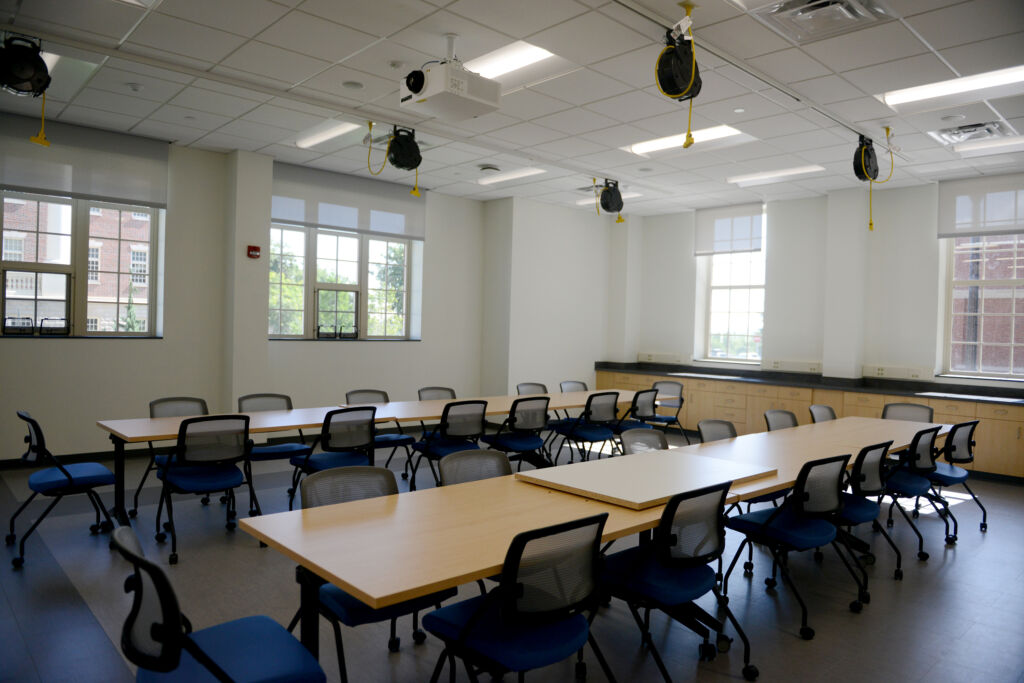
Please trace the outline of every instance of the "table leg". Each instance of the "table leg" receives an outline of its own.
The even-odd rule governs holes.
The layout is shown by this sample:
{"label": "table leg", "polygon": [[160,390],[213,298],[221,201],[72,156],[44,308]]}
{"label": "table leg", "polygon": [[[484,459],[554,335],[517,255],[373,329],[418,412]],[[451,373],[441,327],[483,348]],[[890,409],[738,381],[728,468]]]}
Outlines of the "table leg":
{"label": "table leg", "polygon": [[296,580],[300,586],[300,641],[313,656],[318,659],[319,655],[319,588],[325,581],[301,566],[296,566]]}
{"label": "table leg", "polygon": [[125,507],[125,454],[124,450],[125,442],[113,434],[110,438],[114,446],[114,467],[115,481],[114,504],[110,511],[111,515],[116,519],[119,524],[124,526],[129,524],[129,519]]}

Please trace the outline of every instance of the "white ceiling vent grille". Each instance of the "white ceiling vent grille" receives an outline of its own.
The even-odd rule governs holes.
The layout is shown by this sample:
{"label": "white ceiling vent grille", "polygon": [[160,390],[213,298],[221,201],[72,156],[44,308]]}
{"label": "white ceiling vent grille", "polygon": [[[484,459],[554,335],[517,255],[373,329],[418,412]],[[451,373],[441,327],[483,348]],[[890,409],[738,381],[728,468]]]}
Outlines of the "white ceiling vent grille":
{"label": "white ceiling vent grille", "polygon": [[952,145],[967,142],[971,142],[1006,137],[1006,131],[1000,122],[970,124],[928,132],[933,139],[945,145]]}
{"label": "white ceiling vent grille", "polygon": [[879,24],[895,17],[877,0],[784,0],[780,2],[774,2],[752,10],[752,14],[759,20],[783,35],[800,44],[816,41]]}

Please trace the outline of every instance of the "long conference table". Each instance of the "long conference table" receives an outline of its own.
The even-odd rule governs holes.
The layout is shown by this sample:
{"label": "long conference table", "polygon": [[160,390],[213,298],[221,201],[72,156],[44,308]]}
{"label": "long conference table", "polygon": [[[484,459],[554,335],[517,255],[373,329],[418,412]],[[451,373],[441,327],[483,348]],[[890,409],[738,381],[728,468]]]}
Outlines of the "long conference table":
{"label": "long conference table", "polygon": [[605,543],[655,528],[668,495],[733,480],[728,500],[737,501],[792,487],[804,462],[833,455],[858,452],[862,447],[892,440],[892,449],[906,447],[927,423],[852,417],[833,421],[744,436],[718,442],[560,466],[482,481],[240,520],[240,528],[297,562],[301,596],[301,642],[316,655],[318,649],[317,584],[328,580],[375,609],[498,574],[511,540],[520,532],[603,512],[609,515],[602,538]]}
{"label": "long conference table", "polygon": [[[177,440],[180,423],[188,417],[174,417],[118,419],[97,421],[97,426],[108,433],[114,447],[115,500],[110,512],[121,524],[129,523],[125,505],[125,444]],[[243,413],[250,417],[250,433],[269,433],[308,429],[320,429],[328,412],[347,404],[329,406]],[[362,404],[376,406],[375,422],[423,422],[439,420],[448,399]],[[565,410],[583,407],[589,396],[603,391],[580,391],[564,393],[515,396],[502,395],[458,400],[487,400],[486,415],[507,415],[515,399],[533,396],[549,396],[549,410]],[[619,390],[619,405],[631,403],[635,391]]]}

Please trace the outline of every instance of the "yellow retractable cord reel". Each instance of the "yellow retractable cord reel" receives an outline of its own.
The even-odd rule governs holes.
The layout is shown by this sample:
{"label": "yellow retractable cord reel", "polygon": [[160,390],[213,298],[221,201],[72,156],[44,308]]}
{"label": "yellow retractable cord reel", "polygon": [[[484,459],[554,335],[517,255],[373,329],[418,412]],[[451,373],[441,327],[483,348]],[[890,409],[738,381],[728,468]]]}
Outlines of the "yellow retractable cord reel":
{"label": "yellow retractable cord reel", "polygon": [[613,180],[605,179],[603,186],[598,186],[596,177],[592,179],[595,196],[595,207],[599,216],[602,208],[608,213],[618,213],[615,223],[622,223],[626,221],[621,214],[624,203],[618,186],[618,182]]}
{"label": "yellow retractable cord reel", "polygon": [[394,126],[388,138],[388,143],[385,153],[385,160],[379,169],[375,171],[370,167],[373,141],[373,121],[368,121],[369,139],[367,159],[367,169],[374,176],[381,174],[388,163],[397,168],[405,170],[412,170],[416,172],[414,188],[409,193],[419,198],[421,194],[418,189],[418,168],[422,161],[419,147],[415,139],[415,130]]}
{"label": "yellow retractable cord reel", "polygon": [[853,163],[853,168],[855,175],[859,180],[869,182],[869,231],[873,231],[874,227],[873,218],[873,184],[882,184],[891,180],[894,169],[894,156],[892,146],[890,142],[891,132],[890,128],[885,126],[886,144],[890,154],[890,172],[885,181],[878,181],[879,168],[875,151],[872,140],[862,135],[859,138],[858,146],[854,154]]}
{"label": "yellow retractable cord reel", "polygon": [[41,55],[41,45],[39,41],[25,36],[10,35],[6,38],[0,51],[0,87],[8,92],[21,96],[42,97],[41,127],[38,134],[29,139],[33,142],[46,147],[51,146],[45,135],[45,92],[51,81],[47,66]]}
{"label": "yellow retractable cord reel", "polygon": [[691,15],[694,5],[690,3],[680,3],[686,13],[685,17],[666,33],[666,45],[657,59],[655,73],[657,86],[662,94],[678,101],[689,100],[687,132],[683,148],[689,148],[694,142],[691,131],[693,100],[700,92],[702,83],[695,55]]}

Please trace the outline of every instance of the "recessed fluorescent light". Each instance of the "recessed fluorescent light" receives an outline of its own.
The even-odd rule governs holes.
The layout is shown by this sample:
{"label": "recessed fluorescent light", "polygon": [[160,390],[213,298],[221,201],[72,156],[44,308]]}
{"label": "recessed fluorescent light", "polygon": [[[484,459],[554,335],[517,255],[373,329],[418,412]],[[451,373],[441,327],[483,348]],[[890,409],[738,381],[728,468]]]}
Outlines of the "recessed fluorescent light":
{"label": "recessed fluorescent light", "polygon": [[1024,91],[1024,65],[1005,69],[952,79],[884,93],[880,98],[885,104],[899,112],[933,110],[955,105],[1017,94]]}
{"label": "recessed fluorescent light", "polygon": [[546,170],[532,167],[527,167],[483,177],[477,180],[478,184],[487,185],[504,182],[540,174],[546,173]]}
{"label": "recessed fluorescent light", "polygon": [[[682,146],[686,138],[686,133],[682,134],[649,140],[633,144],[622,149],[638,155],[642,155],[661,150]],[[739,130],[727,125],[720,125],[691,132],[695,143],[705,142],[741,134]]]}
{"label": "recessed fluorescent light", "polygon": [[[620,194],[623,200],[628,199],[637,198],[643,196],[641,193],[633,192],[625,192]],[[581,206],[595,203],[595,198],[591,197],[578,200],[574,203]]]}
{"label": "recessed fluorescent light", "polygon": [[965,157],[982,156],[1024,151],[1024,136],[1013,136],[983,140],[969,141],[953,145],[952,150]]}
{"label": "recessed fluorescent light", "polygon": [[361,126],[350,122],[335,120],[332,119],[316,125],[304,132],[303,135],[296,140],[296,146],[304,149],[313,147],[334,138],[357,129],[361,128]]}
{"label": "recessed fluorescent light", "polygon": [[774,183],[793,176],[817,172],[826,170],[823,166],[817,165],[810,165],[798,167],[737,176],[727,178],[727,182],[736,184],[742,187]]}
{"label": "recessed fluorescent light", "polygon": [[523,41],[517,41],[463,64],[466,68],[477,73],[486,78],[492,79],[554,56],[551,52]]}

